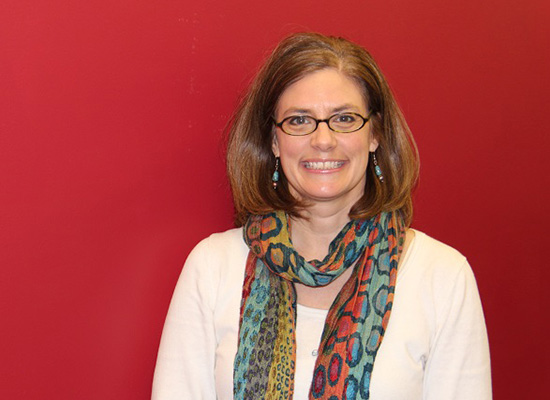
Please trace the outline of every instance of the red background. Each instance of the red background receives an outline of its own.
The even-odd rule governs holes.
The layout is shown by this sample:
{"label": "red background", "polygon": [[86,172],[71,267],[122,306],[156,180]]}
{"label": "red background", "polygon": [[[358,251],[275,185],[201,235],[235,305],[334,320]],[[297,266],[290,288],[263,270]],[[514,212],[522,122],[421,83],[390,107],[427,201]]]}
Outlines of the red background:
{"label": "red background", "polygon": [[385,1],[351,0],[346,2],[302,0],[254,1],[95,0],[91,2],[3,0],[0,6],[0,397],[7,399],[147,399],[165,313],[182,264],[191,248],[209,233],[231,227],[233,211],[224,171],[222,131],[240,96],[266,53],[289,32],[311,30],[346,36],[369,48],[386,73],[418,142],[422,163],[414,226],[466,253],[476,274],[485,310],[491,345],[495,399],[543,399],[550,376],[548,364],[548,273],[548,133],[550,74],[550,9],[548,0],[514,1]]}

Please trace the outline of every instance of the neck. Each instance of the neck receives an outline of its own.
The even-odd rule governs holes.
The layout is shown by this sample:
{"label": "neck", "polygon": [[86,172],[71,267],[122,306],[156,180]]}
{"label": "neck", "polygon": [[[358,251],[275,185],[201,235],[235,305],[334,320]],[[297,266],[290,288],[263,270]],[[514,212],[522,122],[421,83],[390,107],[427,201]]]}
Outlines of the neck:
{"label": "neck", "polygon": [[349,213],[349,208],[343,207],[336,207],[322,204],[318,204],[309,208],[303,214],[305,218],[295,219],[291,219],[291,235],[293,244],[295,248],[306,260],[319,259],[323,259],[327,254],[330,243],[350,219],[348,215]]}

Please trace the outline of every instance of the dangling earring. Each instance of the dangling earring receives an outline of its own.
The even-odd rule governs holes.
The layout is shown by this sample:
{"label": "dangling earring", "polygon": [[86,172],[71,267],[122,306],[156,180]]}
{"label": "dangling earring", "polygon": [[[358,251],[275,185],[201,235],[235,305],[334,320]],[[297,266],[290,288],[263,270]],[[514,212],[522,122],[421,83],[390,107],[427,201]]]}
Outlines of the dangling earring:
{"label": "dangling earring", "polygon": [[278,172],[279,166],[279,157],[276,157],[275,171],[274,172],[272,176],[272,185],[274,190],[278,189],[277,188],[278,183],[279,179],[279,170]]}
{"label": "dangling earring", "polygon": [[374,152],[372,152],[372,155],[375,172],[380,181],[383,182],[384,180],[381,168],[379,167],[376,156]]}

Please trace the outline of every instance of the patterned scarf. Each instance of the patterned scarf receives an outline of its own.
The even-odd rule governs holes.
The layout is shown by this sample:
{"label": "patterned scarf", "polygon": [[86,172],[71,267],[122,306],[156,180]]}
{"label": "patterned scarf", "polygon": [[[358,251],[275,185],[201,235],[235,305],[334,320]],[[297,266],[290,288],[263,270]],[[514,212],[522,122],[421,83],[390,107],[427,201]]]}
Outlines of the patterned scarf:
{"label": "patterned scarf", "polygon": [[392,305],[399,258],[404,240],[404,227],[401,219],[394,213],[383,213],[369,220],[351,220],[330,244],[328,254],[324,260],[305,261],[294,249],[290,237],[287,218],[284,212],[277,212],[262,216],[251,216],[244,228],[244,238],[250,250],[247,261],[240,313],[239,343],[234,365],[234,399],[293,399],[296,350],[295,334],[296,320],[296,294],[293,281],[310,286],[323,286],[330,283],[356,262],[353,274],[337,296],[328,313],[318,353],[309,398],[334,400],[353,399],[368,399],[371,374],[375,358],[388,322]]}

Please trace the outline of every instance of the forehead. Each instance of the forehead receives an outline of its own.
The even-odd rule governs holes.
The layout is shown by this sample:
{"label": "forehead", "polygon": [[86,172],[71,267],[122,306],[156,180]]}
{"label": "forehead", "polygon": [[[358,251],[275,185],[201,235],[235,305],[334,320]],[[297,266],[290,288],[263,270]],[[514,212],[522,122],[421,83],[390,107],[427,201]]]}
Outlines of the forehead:
{"label": "forehead", "polygon": [[326,113],[344,106],[348,106],[359,112],[366,112],[367,110],[363,89],[356,81],[345,74],[335,69],[323,69],[306,75],[291,85],[282,93],[277,104],[277,113],[282,114],[291,112],[295,110],[301,110],[320,113]]}

